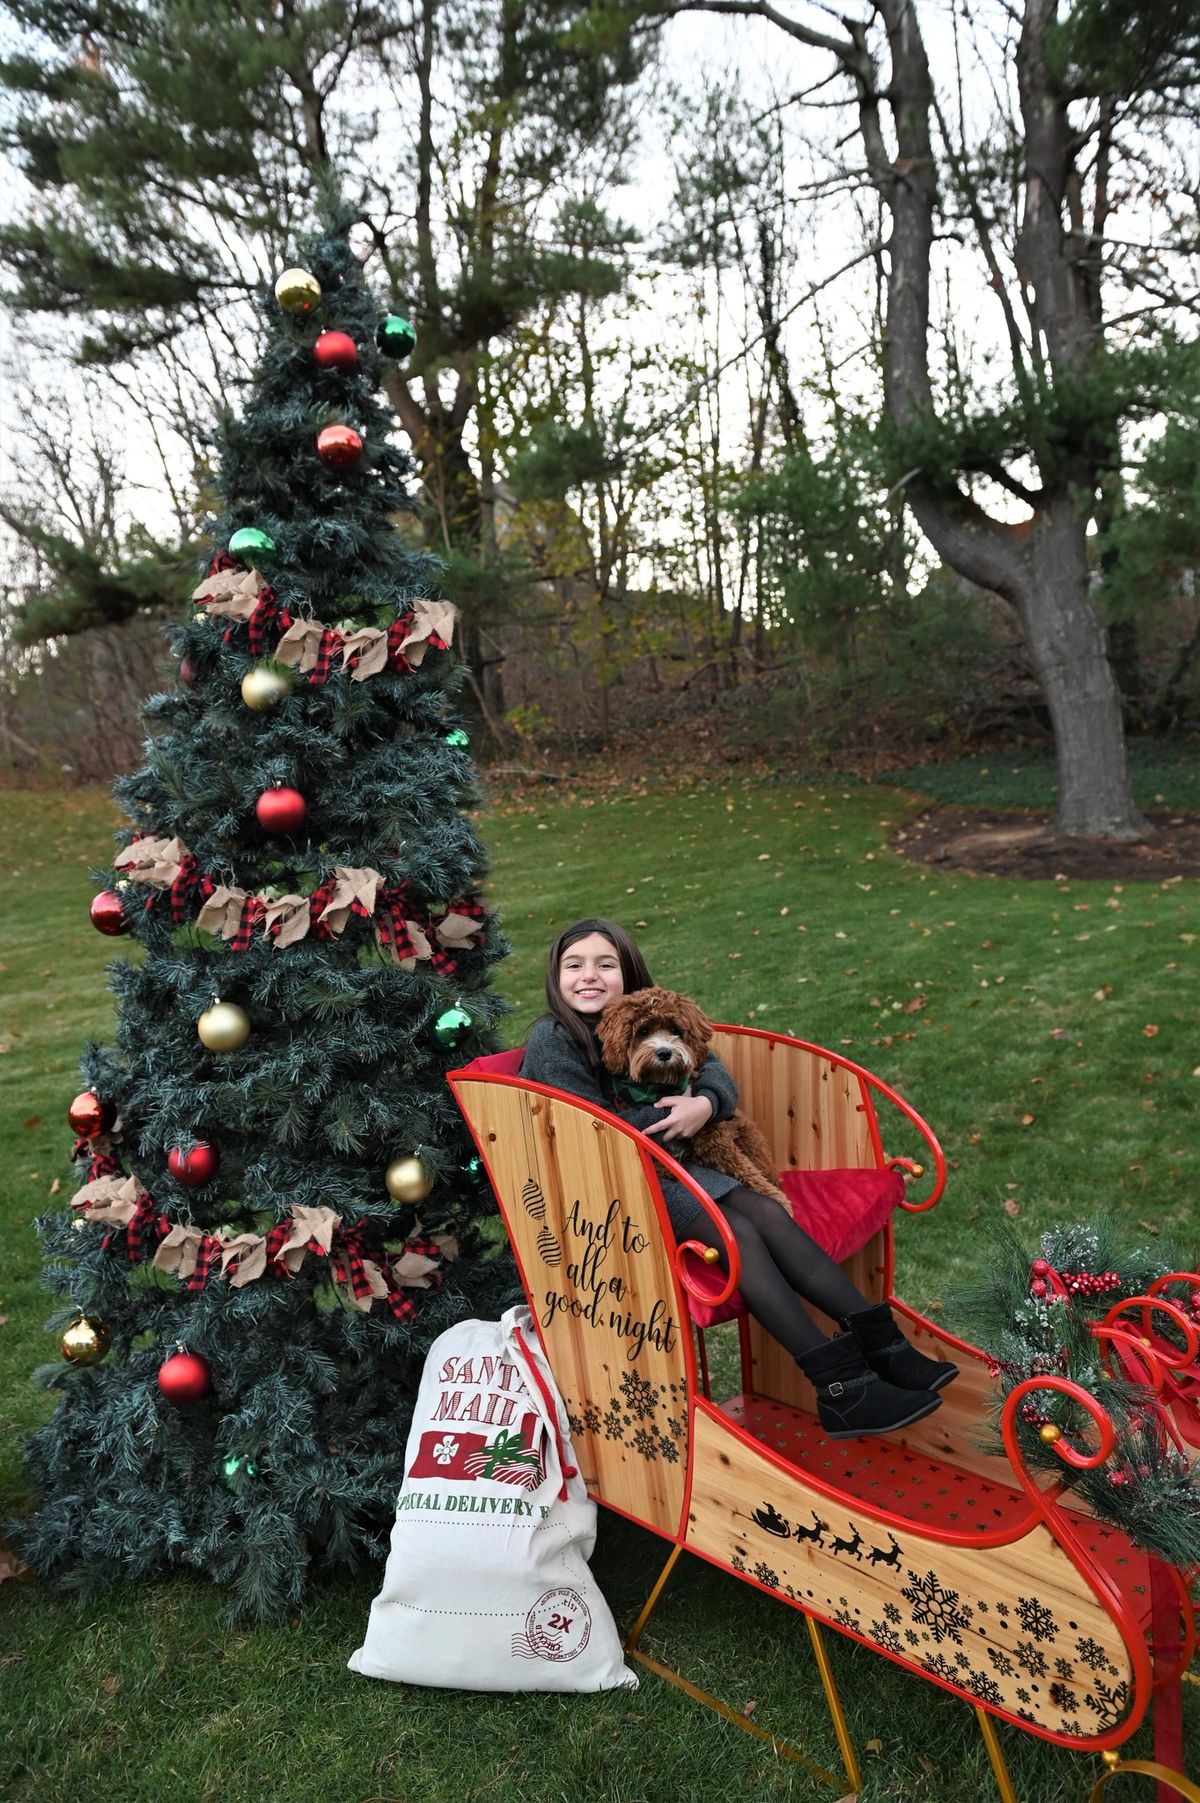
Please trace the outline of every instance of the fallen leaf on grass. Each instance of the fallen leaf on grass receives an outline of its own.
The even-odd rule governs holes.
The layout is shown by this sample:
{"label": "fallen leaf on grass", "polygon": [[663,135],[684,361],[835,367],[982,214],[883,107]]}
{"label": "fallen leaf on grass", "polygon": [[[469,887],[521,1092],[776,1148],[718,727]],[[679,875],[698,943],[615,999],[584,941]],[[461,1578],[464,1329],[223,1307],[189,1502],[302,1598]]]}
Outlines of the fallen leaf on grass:
{"label": "fallen leaf on grass", "polygon": [[1145,1024],[1142,1030],[1144,1036],[1149,1037],[1153,1037],[1157,1035],[1159,1031],[1158,1025],[1153,1024]]}
{"label": "fallen leaf on grass", "polygon": [[25,1119],[23,1124],[24,1128],[28,1130],[33,1129],[40,1125],[42,1117],[38,1114],[33,1114]]}
{"label": "fallen leaf on grass", "polygon": [[31,1569],[6,1549],[0,1548],[0,1581],[11,1578],[26,1579],[31,1575]]}
{"label": "fallen leaf on grass", "polygon": [[878,1754],[883,1752],[883,1743],[881,1739],[877,1738],[872,1738],[865,1743],[866,1752]]}
{"label": "fallen leaf on grass", "polygon": [[56,1177],[52,1182],[49,1189],[48,1194],[52,1196],[58,1194],[63,1186],[60,1178]]}
{"label": "fallen leaf on grass", "polygon": [[1021,1118],[1021,1125],[1026,1127],[1033,1124],[1035,1120],[1035,1116],[1030,1113],[1026,1113]]}
{"label": "fallen leaf on grass", "polygon": [[1145,1220],[1139,1219],[1137,1224],[1144,1230],[1156,1237],[1159,1235],[1160,1229],[1158,1225]]}
{"label": "fallen leaf on grass", "polygon": [[1020,1214],[1020,1205],[1017,1201],[1010,1197],[1004,1201],[1004,1212],[1008,1217],[1014,1218]]}
{"label": "fallen leaf on grass", "polygon": [[111,1675],[101,1680],[100,1687],[106,1695],[111,1696],[115,1695],[119,1687],[119,1680]]}

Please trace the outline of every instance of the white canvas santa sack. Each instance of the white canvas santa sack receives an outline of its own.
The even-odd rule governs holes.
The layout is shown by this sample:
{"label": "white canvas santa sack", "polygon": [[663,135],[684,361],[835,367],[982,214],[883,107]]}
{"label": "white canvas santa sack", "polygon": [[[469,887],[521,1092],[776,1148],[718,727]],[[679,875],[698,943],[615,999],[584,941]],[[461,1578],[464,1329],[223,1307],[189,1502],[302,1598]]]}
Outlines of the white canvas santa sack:
{"label": "white canvas santa sack", "polygon": [[383,1586],[371,1609],[364,1643],[349,1660],[350,1670],[398,1682],[489,1691],[596,1691],[638,1682],[623,1660],[612,1615],[587,1566],[596,1534],[596,1508],[571,1456],[565,1412],[525,1307],[510,1309],[499,1322],[466,1321],[445,1332],[430,1347],[415,1407]]}

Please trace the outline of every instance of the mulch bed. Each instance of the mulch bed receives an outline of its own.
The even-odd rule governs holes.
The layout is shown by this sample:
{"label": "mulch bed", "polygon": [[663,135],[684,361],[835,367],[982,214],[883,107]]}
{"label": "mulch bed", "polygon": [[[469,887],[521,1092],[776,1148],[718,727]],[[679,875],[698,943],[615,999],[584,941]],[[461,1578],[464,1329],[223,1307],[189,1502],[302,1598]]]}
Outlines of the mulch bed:
{"label": "mulch bed", "polygon": [[1200,875],[1200,814],[1149,813],[1145,835],[1141,840],[1123,842],[1073,837],[1055,831],[1051,816],[1011,811],[991,811],[955,808],[931,808],[906,821],[893,836],[893,847],[906,858],[934,866],[1002,876],[1045,879],[1066,878],[1127,881],[1159,881],[1173,877]]}

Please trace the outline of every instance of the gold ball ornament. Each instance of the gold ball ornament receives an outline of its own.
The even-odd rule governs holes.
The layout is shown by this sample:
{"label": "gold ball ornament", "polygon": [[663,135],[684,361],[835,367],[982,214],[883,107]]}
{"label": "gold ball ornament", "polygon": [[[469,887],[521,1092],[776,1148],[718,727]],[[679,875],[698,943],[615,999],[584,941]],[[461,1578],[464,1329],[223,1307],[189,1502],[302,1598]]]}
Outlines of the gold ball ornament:
{"label": "gold ball ornament", "polygon": [[249,1036],[251,1029],[249,1017],[239,1005],[218,1000],[200,1016],[197,1026],[199,1037],[208,1049],[218,1052],[233,1051],[240,1047]]}
{"label": "gold ball ornament", "polygon": [[282,671],[267,664],[259,664],[246,673],[241,684],[241,697],[246,706],[254,711],[268,711],[276,707],[291,693],[292,685],[290,677]]}
{"label": "gold ball ornament", "polygon": [[312,273],[302,268],[294,267],[286,270],[277,278],[274,288],[275,297],[283,310],[289,313],[304,315],[312,311],[321,298],[322,294],[320,283]]}
{"label": "gold ball ornament", "polygon": [[70,1363],[85,1366],[96,1364],[102,1360],[111,1346],[111,1334],[104,1322],[96,1317],[81,1316],[69,1325],[64,1332],[60,1342],[62,1357]]}
{"label": "gold ball ornament", "polygon": [[392,1161],[387,1168],[385,1175],[386,1188],[394,1200],[407,1203],[416,1203],[428,1196],[432,1187],[432,1182],[420,1158],[415,1156],[405,1156]]}
{"label": "gold ball ornament", "polygon": [[1062,1430],[1056,1425],[1052,1423],[1045,1423],[1039,1430],[1040,1438],[1046,1445],[1053,1445],[1060,1439]]}

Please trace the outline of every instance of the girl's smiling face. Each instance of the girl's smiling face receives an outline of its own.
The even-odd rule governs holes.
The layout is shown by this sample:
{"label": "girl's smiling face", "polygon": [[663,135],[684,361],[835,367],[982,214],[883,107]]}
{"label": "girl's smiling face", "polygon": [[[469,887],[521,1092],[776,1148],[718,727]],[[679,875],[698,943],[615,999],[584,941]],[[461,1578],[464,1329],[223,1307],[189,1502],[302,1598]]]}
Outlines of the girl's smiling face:
{"label": "girl's smiling face", "polygon": [[562,998],[576,1013],[588,1017],[596,1017],[610,1001],[624,995],[624,981],[619,954],[611,942],[598,932],[571,943],[560,959],[558,977]]}

